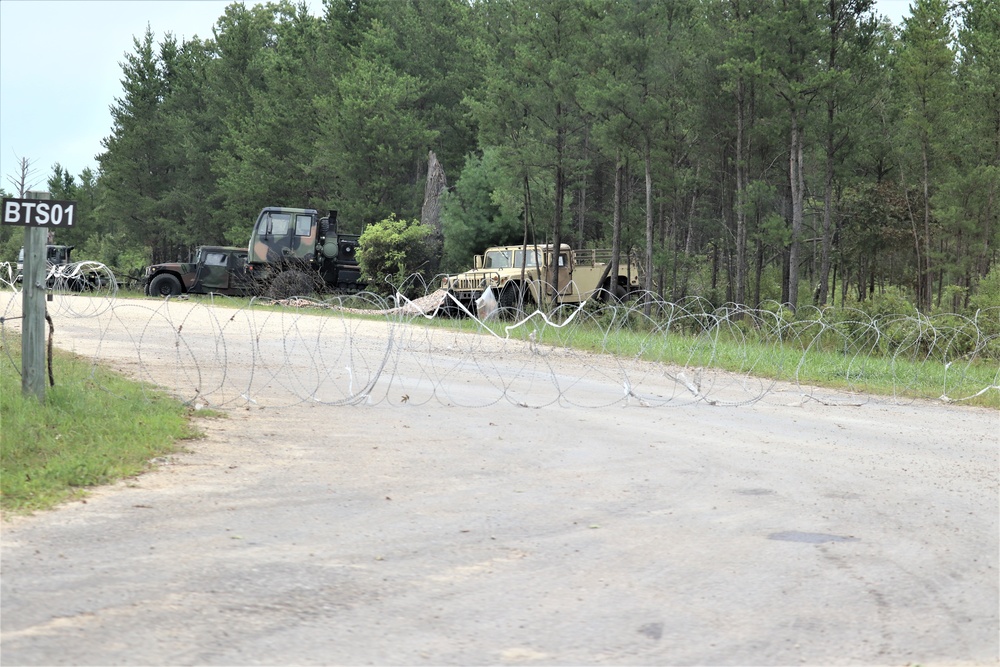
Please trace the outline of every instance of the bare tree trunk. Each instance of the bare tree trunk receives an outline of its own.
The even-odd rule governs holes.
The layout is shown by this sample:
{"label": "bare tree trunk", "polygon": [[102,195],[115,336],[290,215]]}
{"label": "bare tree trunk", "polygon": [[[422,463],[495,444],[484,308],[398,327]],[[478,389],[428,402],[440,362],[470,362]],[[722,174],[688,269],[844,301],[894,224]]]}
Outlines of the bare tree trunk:
{"label": "bare tree trunk", "polygon": [[[658,247],[662,248],[666,248],[667,220],[668,218],[665,213],[665,203],[661,201],[659,206],[658,214],[659,222],[658,226],[657,243]],[[657,286],[657,293],[660,299],[664,298],[666,281],[665,276],[666,269],[665,265],[661,262],[658,272]],[[676,197],[673,202],[671,218],[676,219]]]}
{"label": "bare tree trunk", "polygon": [[824,206],[822,226],[822,241],[818,291],[815,305],[820,306],[826,305],[828,299],[829,281],[833,235],[833,194],[835,142],[834,129],[835,104],[831,99],[828,103],[827,112],[827,137],[826,168],[824,188]]}
{"label": "bare tree trunk", "polygon": [[436,274],[440,266],[440,261],[442,254],[444,237],[441,221],[441,196],[447,189],[447,181],[444,170],[433,151],[429,151],[428,158],[428,169],[424,200],[421,211],[421,222],[433,229],[430,239],[432,250],[430,254],[431,262],[429,269],[430,274]]}
{"label": "bare tree trunk", "polygon": [[804,216],[804,193],[803,142],[802,131],[799,125],[799,112],[793,108],[791,116],[791,124],[789,174],[790,179],[792,214],[791,237],[788,258],[788,275],[787,279],[788,295],[787,300],[793,311],[797,308],[798,300],[798,271],[800,239]]}
{"label": "bare tree trunk", "polygon": [[[557,301],[560,287],[558,259],[562,242],[562,230],[563,208],[565,193],[565,172],[563,163],[565,148],[565,131],[560,125],[556,137],[556,159],[555,182],[552,240],[553,246],[553,254],[549,269],[550,283],[552,287],[552,297],[553,303]],[[560,123],[563,115],[561,104],[557,104],[556,116]]]}
{"label": "bare tree trunk", "polygon": [[651,146],[648,137],[644,143],[643,149],[645,180],[646,247],[645,252],[645,281],[644,288],[647,293],[644,306],[644,312],[647,317],[651,314],[651,301],[653,269],[653,234],[654,230],[652,204]]}
{"label": "bare tree trunk", "polygon": [[741,76],[737,84],[737,126],[736,149],[736,188],[737,192],[736,213],[737,223],[736,248],[735,303],[744,304],[746,299],[747,247],[746,203],[747,173],[746,157],[744,153],[745,133],[745,84]]}
{"label": "bare tree trunk", "polygon": [[624,167],[622,162],[620,148],[616,153],[616,161],[614,181],[614,200],[612,242],[612,251],[610,275],[612,281],[611,288],[611,293],[617,296],[616,287],[617,278],[619,274],[621,246],[621,233],[622,217],[621,213],[622,199],[622,183]]}
{"label": "bare tree trunk", "polygon": [[18,162],[18,170],[15,174],[7,176],[7,180],[14,188],[18,198],[24,198],[27,192],[31,190],[37,184],[37,180],[33,180],[37,171],[32,165],[32,161],[27,158],[19,158],[15,155]]}
{"label": "bare tree trunk", "polygon": [[[587,185],[585,177],[579,187],[578,214],[578,239],[577,246],[581,248],[585,246],[586,238],[586,205]],[[589,131],[585,131],[584,142],[584,151],[589,152]]]}
{"label": "bare tree trunk", "polygon": [[931,308],[934,276],[932,271],[930,247],[931,243],[930,232],[930,221],[931,215],[929,197],[929,166],[928,147],[929,139],[926,138],[922,145],[923,183],[924,209],[924,283],[925,299],[924,303],[927,310]]}
{"label": "bare tree trunk", "polygon": [[756,246],[755,268],[753,302],[754,307],[759,307],[761,300],[761,285],[764,260],[764,251],[762,241],[758,239]]}
{"label": "bare tree trunk", "polygon": [[903,190],[904,198],[907,208],[907,213],[911,223],[911,230],[913,237],[916,267],[917,269],[916,292],[918,308],[923,308],[924,298],[923,263],[919,232],[916,219],[911,201],[906,179],[906,175],[902,163],[900,165],[900,184]]}

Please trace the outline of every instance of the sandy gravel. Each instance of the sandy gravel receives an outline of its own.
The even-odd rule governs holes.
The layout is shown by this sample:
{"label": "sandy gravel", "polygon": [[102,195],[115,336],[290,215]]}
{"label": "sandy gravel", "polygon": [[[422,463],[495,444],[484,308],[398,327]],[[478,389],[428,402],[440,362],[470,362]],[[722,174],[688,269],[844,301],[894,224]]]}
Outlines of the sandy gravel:
{"label": "sandy gravel", "polygon": [[[575,664],[737,665],[834,664],[996,664],[1000,655],[998,440],[1000,417],[995,411],[928,403],[804,399],[801,387],[765,384],[764,398],[734,407],[690,399],[673,370],[642,368],[486,339],[401,330],[396,323],[366,324],[288,316],[261,325],[263,357],[224,317],[176,303],[169,312],[138,301],[131,316],[56,320],[63,345],[190,395],[194,374],[206,401],[224,405],[227,418],[203,421],[206,437],[153,471],[46,514],[3,523],[0,646],[4,665]],[[704,371],[698,387],[734,404],[761,394],[762,386]],[[636,395],[623,401],[622,377],[635,382]],[[346,401],[366,381],[368,399]],[[225,357],[224,371],[208,361]]]}

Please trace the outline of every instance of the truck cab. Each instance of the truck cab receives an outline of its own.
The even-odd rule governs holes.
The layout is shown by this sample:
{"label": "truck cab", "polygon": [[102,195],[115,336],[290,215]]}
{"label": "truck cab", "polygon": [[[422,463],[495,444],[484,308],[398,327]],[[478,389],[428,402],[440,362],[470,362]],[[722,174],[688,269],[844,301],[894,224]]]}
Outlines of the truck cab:
{"label": "truck cab", "polygon": [[329,215],[323,216],[315,209],[280,207],[265,207],[259,214],[250,238],[247,251],[249,263],[260,281],[268,281],[268,273],[276,274],[290,270],[317,272],[327,286],[336,289],[360,289],[363,285],[356,257],[359,235],[339,233],[336,211],[330,211]]}
{"label": "truck cab", "polygon": [[[56,267],[68,265],[71,261],[70,259],[71,253],[75,246],[57,245],[46,245],[47,276],[51,280]],[[16,267],[15,283],[20,283],[23,279],[23,269],[25,250],[22,246],[19,252]]]}

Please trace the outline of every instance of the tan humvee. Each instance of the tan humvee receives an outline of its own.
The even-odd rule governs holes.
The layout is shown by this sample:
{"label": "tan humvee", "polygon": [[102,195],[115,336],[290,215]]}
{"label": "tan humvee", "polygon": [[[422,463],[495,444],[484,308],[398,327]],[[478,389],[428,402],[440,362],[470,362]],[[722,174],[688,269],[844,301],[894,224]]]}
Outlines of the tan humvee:
{"label": "tan humvee", "polygon": [[[621,298],[640,287],[638,267],[624,258],[619,265],[619,275],[615,278],[610,277],[611,249],[572,250],[568,244],[562,244],[559,254],[554,253],[552,244],[541,245],[492,247],[474,258],[474,269],[457,275],[443,277],[441,288],[446,290],[460,303],[475,314],[475,301],[489,288],[501,309],[581,303],[595,296]],[[558,265],[558,280],[554,286],[550,280],[550,267]]]}

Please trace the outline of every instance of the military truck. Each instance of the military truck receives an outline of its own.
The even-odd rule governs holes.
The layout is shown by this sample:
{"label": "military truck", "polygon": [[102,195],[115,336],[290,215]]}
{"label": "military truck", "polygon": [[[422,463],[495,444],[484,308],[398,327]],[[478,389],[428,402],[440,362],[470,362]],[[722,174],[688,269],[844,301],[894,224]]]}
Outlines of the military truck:
{"label": "military truck", "polygon": [[[639,272],[636,265],[627,261],[620,262],[618,276],[610,276],[612,252],[608,249],[574,250],[564,243],[557,254],[551,244],[541,245],[492,247],[474,258],[474,269],[457,275],[443,277],[441,287],[472,313],[476,312],[475,303],[489,287],[500,309],[522,308],[526,305],[554,305],[582,303],[594,296],[624,298],[628,293],[639,289]],[[558,266],[557,290],[550,282],[550,266]]]}
{"label": "military truck", "polygon": [[[53,278],[56,271],[55,267],[65,266],[71,263],[70,257],[71,253],[75,246],[57,245],[46,245],[46,254],[47,272],[49,279]],[[22,246],[19,252],[16,267],[15,283],[20,283],[23,279],[23,269],[25,250]]]}
{"label": "military truck", "polygon": [[260,212],[250,239],[248,261],[256,281],[269,286],[270,296],[290,296],[277,293],[300,285],[304,287],[311,283],[316,287],[348,292],[362,290],[365,286],[356,257],[359,235],[339,233],[336,210],[332,210],[327,217],[319,217],[317,210],[280,207],[267,207]]}
{"label": "military truck", "polygon": [[200,248],[194,262],[159,264],[146,268],[145,293],[152,296],[167,296],[214,293],[236,296],[258,295],[279,298],[308,295],[318,290],[356,291],[364,287],[356,257],[358,235],[339,233],[337,229],[337,211],[332,211],[324,218],[314,209],[279,207],[266,207],[259,213],[247,247],[204,246]]}
{"label": "military truck", "polygon": [[145,293],[150,296],[174,296],[182,294],[201,294],[214,293],[232,296],[245,296],[253,292],[254,284],[248,273],[247,266],[248,251],[244,248],[217,246],[201,246],[197,251],[193,262],[185,263],[167,263],[155,265],[147,268],[145,278]]}
{"label": "military truck", "polygon": [[[119,287],[114,281],[114,277],[107,268],[96,262],[71,260],[71,254],[75,246],[48,244],[45,251],[46,263],[46,273],[45,288],[51,290],[80,292]],[[22,246],[19,252],[14,280],[15,284],[23,282],[23,270],[25,250]]]}

